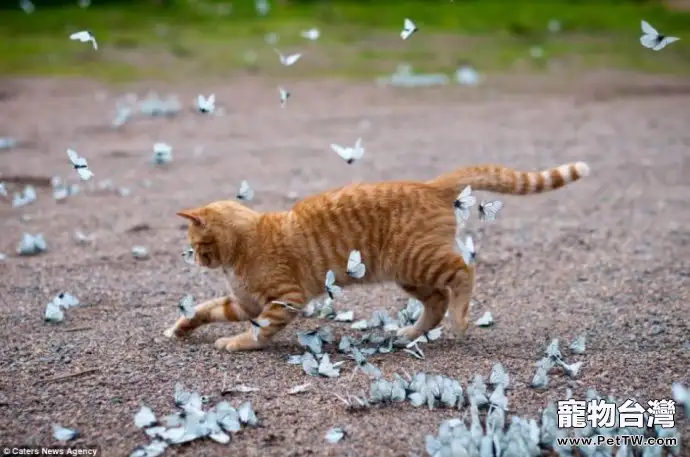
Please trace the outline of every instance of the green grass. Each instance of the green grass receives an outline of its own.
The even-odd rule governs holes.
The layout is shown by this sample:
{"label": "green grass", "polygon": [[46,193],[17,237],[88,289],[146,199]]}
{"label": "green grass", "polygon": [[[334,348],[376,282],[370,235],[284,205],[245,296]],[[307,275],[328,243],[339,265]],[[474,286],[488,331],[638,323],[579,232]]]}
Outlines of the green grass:
{"label": "green grass", "polygon": [[[179,1],[169,7],[158,7],[139,2],[126,6],[42,8],[39,2],[35,13],[28,15],[18,10],[0,11],[0,73],[4,75],[36,75],[93,77],[113,82],[140,78],[185,79],[191,76],[227,76],[235,73],[252,71],[271,76],[279,74],[297,77],[324,76],[371,77],[389,73],[402,61],[412,64],[416,71],[451,71],[462,61],[470,61],[483,72],[538,71],[548,68],[547,61],[573,72],[602,67],[690,75],[690,36],[683,36],[690,23],[690,13],[668,12],[657,3],[549,0],[539,1],[514,0],[460,1],[391,1],[365,2],[328,1],[272,3],[272,11],[265,17],[256,16],[253,0],[234,1],[232,14],[218,14],[219,2],[199,1]],[[682,37],[680,41],[659,52],[643,49],[639,43],[640,21],[644,17],[660,31]],[[292,68],[281,68],[272,46],[264,42],[267,33],[276,33],[280,38],[277,47],[285,52],[304,52],[303,59]],[[97,37],[99,49],[96,53],[88,44],[69,41],[68,34],[87,28]],[[421,30],[409,40],[403,42],[398,36],[404,16],[412,18]],[[321,28],[322,36],[315,44],[300,37],[298,31],[311,27]],[[559,19],[563,31],[554,34],[546,30],[550,19]],[[529,51],[534,46],[542,47],[545,60],[531,58]],[[246,63],[245,53],[256,53],[256,64]]]}

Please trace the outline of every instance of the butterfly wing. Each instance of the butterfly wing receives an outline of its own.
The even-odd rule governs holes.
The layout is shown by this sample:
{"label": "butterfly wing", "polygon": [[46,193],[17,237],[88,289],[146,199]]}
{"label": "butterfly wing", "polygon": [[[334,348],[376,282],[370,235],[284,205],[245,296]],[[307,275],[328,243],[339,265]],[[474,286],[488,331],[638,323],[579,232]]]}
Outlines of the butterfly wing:
{"label": "butterfly wing", "polygon": [[352,157],[352,152],[351,148],[347,147],[343,147],[339,145],[335,144],[331,144],[331,148],[344,160],[350,160]]}
{"label": "butterfly wing", "polygon": [[650,25],[647,21],[643,20],[641,20],[641,28],[644,34],[656,36],[658,36],[658,33],[656,29]]}
{"label": "butterfly wing", "polygon": [[70,35],[70,39],[72,40],[84,42],[89,40],[89,36],[88,32],[84,31],[78,31],[80,32],[75,32]]}
{"label": "butterfly wing", "polygon": [[356,269],[359,264],[361,264],[361,254],[359,250],[352,250],[349,255],[347,265],[347,270],[348,272],[353,271]]}
{"label": "butterfly wing", "polygon": [[294,54],[290,55],[285,58],[285,65],[290,66],[294,64],[300,59],[301,55],[301,54],[297,53],[299,54]]}
{"label": "butterfly wing", "polygon": [[192,319],[195,313],[194,305],[193,300],[193,296],[189,294],[180,300],[178,307],[181,313],[184,317],[188,319]]}
{"label": "butterfly wing", "polygon": [[659,51],[664,48],[669,44],[671,43],[679,40],[679,38],[675,37],[665,37],[659,41],[657,45],[652,48],[655,51]]}
{"label": "butterfly wing", "polygon": [[81,179],[85,181],[90,179],[90,178],[94,176],[90,169],[86,168],[78,168],[77,171]]}
{"label": "butterfly wing", "polygon": [[156,422],[156,418],[152,410],[146,406],[142,405],[139,411],[135,414],[134,418],[135,426],[138,428],[146,428],[152,425]]}
{"label": "butterfly wing", "polygon": [[649,49],[653,49],[659,45],[660,41],[658,35],[653,35],[649,34],[647,35],[642,35],[640,38],[640,43],[645,47]]}
{"label": "butterfly wing", "polygon": [[77,165],[79,160],[80,159],[78,155],[75,151],[71,149],[67,149],[66,152],[70,161],[73,165]]}
{"label": "butterfly wing", "polygon": [[502,201],[496,200],[497,201],[483,202],[480,206],[480,219],[486,221],[491,221],[495,220],[497,213],[502,209],[503,205]]}
{"label": "butterfly wing", "polygon": [[48,303],[46,307],[44,320],[51,322],[61,322],[64,318],[64,313],[58,303],[55,300]]}

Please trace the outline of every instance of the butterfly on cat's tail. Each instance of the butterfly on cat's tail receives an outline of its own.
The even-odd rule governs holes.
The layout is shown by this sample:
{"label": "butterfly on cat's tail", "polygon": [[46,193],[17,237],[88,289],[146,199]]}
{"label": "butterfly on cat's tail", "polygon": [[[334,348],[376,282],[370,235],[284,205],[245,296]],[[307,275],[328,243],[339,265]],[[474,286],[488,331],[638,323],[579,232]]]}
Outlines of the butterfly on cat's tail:
{"label": "butterfly on cat's tail", "polygon": [[584,162],[574,162],[539,171],[519,171],[496,164],[479,165],[459,168],[451,172],[441,175],[426,183],[438,188],[443,192],[444,198],[451,201],[455,199],[460,191],[467,186],[471,186],[472,190],[481,190],[507,194],[523,195],[539,193],[557,189],[589,175],[591,168]]}

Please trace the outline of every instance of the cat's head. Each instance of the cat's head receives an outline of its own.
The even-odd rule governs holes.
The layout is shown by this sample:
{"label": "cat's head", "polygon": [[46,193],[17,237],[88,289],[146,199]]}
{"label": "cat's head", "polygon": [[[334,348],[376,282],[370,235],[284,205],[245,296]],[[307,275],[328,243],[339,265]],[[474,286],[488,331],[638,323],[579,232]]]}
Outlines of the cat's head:
{"label": "cat's head", "polygon": [[234,201],[219,201],[197,208],[180,211],[177,215],[189,220],[188,233],[188,241],[194,251],[194,257],[195,263],[203,267],[214,269],[223,266],[232,266],[240,253],[239,250],[246,247],[249,236],[255,228],[258,220],[258,213]]}

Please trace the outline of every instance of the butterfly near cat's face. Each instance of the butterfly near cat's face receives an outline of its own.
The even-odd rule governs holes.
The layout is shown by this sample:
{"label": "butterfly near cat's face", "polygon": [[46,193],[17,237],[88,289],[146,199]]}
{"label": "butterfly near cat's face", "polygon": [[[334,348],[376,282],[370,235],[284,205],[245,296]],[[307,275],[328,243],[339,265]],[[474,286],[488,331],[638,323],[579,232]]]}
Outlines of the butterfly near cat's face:
{"label": "butterfly near cat's face", "polygon": [[221,266],[221,260],[217,242],[214,235],[203,216],[194,210],[187,210],[176,213],[190,222],[188,228],[188,241],[194,252],[194,262],[198,265],[207,268],[214,269]]}

